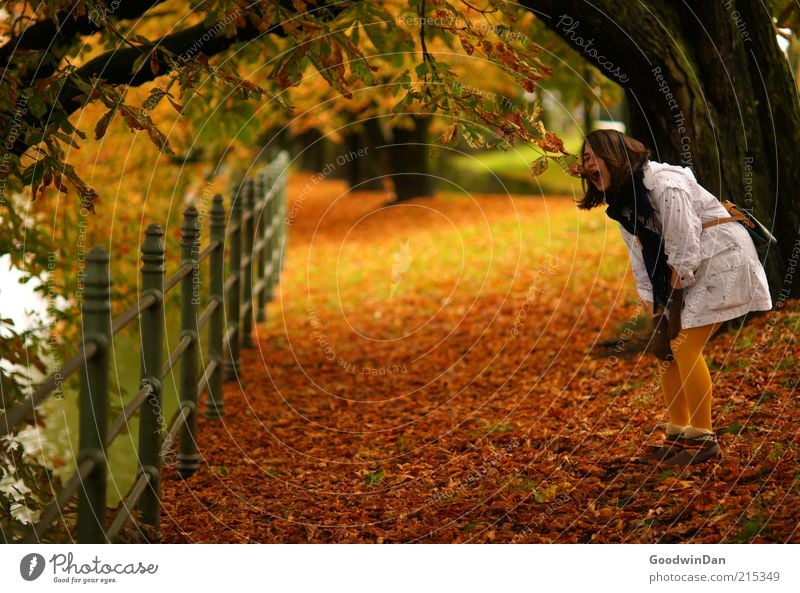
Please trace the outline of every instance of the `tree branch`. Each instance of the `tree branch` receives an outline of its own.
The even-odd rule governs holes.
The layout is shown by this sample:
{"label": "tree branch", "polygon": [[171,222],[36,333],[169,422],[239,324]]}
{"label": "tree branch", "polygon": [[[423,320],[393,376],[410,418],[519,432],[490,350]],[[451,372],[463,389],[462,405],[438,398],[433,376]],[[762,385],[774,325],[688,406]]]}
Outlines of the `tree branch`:
{"label": "tree branch", "polygon": [[[45,52],[56,59],[51,62],[40,62],[16,74],[28,86],[36,79],[46,78],[55,72],[56,64],[82,36],[95,34],[103,29],[102,21],[94,11],[76,17],[74,7],[68,11],[61,11],[54,17],[35,22],[29,26],[19,35],[9,40],[0,47],[0,68],[7,68],[12,65],[19,52]],[[117,0],[118,4],[114,10],[109,9],[105,16],[119,20],[139,18],[154,6],[165,0]]]}
{"label": "tree branch", "polygon": [[[69,116],[80,108],[86,93],[76,81],[85,81],[95,79],[114,85],[139,86],[171,72],[174,68],[160,55],[156,58],[159,70],[155,74],[148,59],[134,72],[134,66],[137,60],[160,47],[166,49],[179,56],[189,53],[193,56],[201,52],[208,57],[222,52],[235,44],[252,40],[263,34],[274,34],[281,30],[279,24],[264,33],[254,26],[249,24],[238,29],[235,37],[215,37],[215,27],[201,24],[165,37],[151,45],[143,45],[133,48],[129,47],[110,51],[90,61],[66,78],[57,99],[60,108]],[[11,150],[14,154],[21,155],[30,147],[22,138],[18,138]],[[32,125],[41,125],[50,119],[51,110],[41,118],[36,118],[29,113],[25,120]],[[209,40],[203,43],[204,36]]]}
{"label": "tree branch", "polygon": [[[209,25],[199,24],[166,36],[154,43],[109,51],[91,60],[65,79],[57,99],[60,108],[68,116],[80,108],[86,95],[85,84],[81,85],[79,81],[97,80],[113,85],[140,86],[172,71],[174,63],[167,60],[158,49],[167,50],[186,63],[200,53],[210,57],[220,53],[236,44],[254,40],[263,35],[275,34],[285,36],[282,24],[274,24],[265,31],[257,28],[245,14],[245,24],[236,27],[236,34],[230,37],[218,36],[221,21]],[[42,125],[51,119],[52,108],[40,119],[28,113],[25,120],[32,125]],[[30,146],[23,139],[18,137],[10,151],[21,156]],[[343,10],[342,5],[334,6],[323,4],[314,10],[321,10],[327,16],[338,14]],[[158,66],[155,73],[150,60],[146,60],[134,71],[137,60],[155,51],[154,60]]]}

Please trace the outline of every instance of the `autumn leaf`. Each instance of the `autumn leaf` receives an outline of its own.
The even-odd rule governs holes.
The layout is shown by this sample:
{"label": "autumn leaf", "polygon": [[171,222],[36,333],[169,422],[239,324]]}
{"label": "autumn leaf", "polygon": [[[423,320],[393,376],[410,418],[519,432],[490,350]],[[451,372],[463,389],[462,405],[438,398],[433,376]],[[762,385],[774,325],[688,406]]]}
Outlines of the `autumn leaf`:
{"label": "autumn leaf", "polygon": [[551,131],[547,131],[544,138],[535,140],[535,143],[541,147],[545,152],[555,153],[570,154],[565,148],[563,142],[556,134]]}
{"label": "autumn leaf", "polygon": [[572,163],[567,168],[567,173],[572,176],[577,177],[581,177],[583,173],[583,166],[577,163]]}
{"label": "autumn leaf", "polygon": [[95,140],[102,138],[106,133],[108,127],[117,109],[112,108],[103,115],[97,123],[95,127]]}
{"label": "autumn leaf", "polygon": [[538,176],[542,174],[548,168],[549,160],[547,156],[542,156],[533,161],[530,168],[531,174],[534,176]]}
{"label": "autumn leaf", "polygon": [[448,146],[452,145],[457,137],[458,128],[458,124],[455,123],[450,126],[442,133],[441,140],[441,145]]}

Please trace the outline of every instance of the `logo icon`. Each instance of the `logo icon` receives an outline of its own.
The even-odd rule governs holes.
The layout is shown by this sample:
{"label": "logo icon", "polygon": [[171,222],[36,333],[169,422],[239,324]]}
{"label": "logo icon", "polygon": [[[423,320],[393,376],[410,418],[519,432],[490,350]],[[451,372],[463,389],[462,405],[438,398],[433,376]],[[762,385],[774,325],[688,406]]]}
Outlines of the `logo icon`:
{"label": "logo icon", "polygon": [[391,285],[389,298],[392,299],[401,282],[404,275],[408,270],[412,261],[413,257],[411,253],[412,246],[407,239],[400,249],[393,254],[394,263],[391,270],[392,285]]}
{"label": "logo icon", "polygon": [[24,556],[20,563],[20,573],[23,579],[27,581],[33,581],[40,577],[45,568],[45,560],[43,556],[37,553],[32,553]]}

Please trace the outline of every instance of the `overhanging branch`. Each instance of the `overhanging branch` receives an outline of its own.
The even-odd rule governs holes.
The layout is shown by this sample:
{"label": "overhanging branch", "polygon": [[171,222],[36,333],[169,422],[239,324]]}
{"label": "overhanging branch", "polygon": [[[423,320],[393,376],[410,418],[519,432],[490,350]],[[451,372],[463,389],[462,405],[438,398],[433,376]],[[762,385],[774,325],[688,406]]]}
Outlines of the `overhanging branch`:
{"label": "overhanging branch", "polygon": [[[113,85],[140,86],[172,71],[172,64],[156,51],[157,71],[153,70],[151,63],[148,59],[134,71],[137,60],[159,48],[165,49],[177,56],[184,56],[187,61],[201,52],[208,57],[218,54],[236,44],[253,40],[262,35],[277,34],[284,35],[280,24],[274,25],[266,31],[262,31],[248,22],[245,26],[237,27],[235,36],[229,37],[218,36],[219,28],[218,24],[206,25],[200,24],[164,37],[154,44],[131,47],[110,51],[93,59],[66,78],[57,100],[60,108],[68,116],[79,109],[83,103],[82,99],[86,93],[76,81],[98,80]],[[21,138],[15,142],[12,152],[18,155],[23,154],[30,146]],[[26,119],[30,125],[44,124],[50,116],[48,112],[41,119],[29,115]]]}
{"label": "overhanging branch", "polygon": [[[222,20],[210,25],[199,24],[166,36],[153,43],[113,50],[93,59],[65,78],[56,101],[61,111],[68,116],[80,108],[86,94],[84,81],[96,80],[112,85],[139,86],[171,72],[175,69],[175,60],[168,60],[160,50],[165,50],[178,57],[178,61],[187,61],[194,58],[200,53],[209,57],[222,53],[234,45],[254,40],[263,35],[275,35],[286,36],[281,23],[274,23],[265,30],[252,23],[258,20],[247,18],[257,9],[251,8],[237,26],[233,36],[223,36]],[[360,0],[345,3],[323,4],[311,10],[324,18],[333,17]],[[29,125],[42,127],[51,119],[53,107],[40,118],[28,113],[25,120]],[[20,156],[31,146],[19,137],[9,151]],[[137,62],[144,56],[153,54],[153,62],[146,60],[137,67]],[[279,0],[280,4],[294,10],[291,0]]]}
{"label": "overhanging branch", "polygon": [[[70,10],[61,11],[54,17],[35,22],[27,27],[17,36],[10,39],[0,47],[0,68],[9,68],[20,52],[40,52],[56,59],[47,62],[40,60],[35,65],[15,74],[28,86],[36,79],[46,78],[54,73],[57,62],[84,36],[94,34],[102,30],[103,24],[99,14],[93,11],[77,16],[74,5]],[[113,10],[109,9],[105,14],[108,19],[123,20],[139,18],[154,6],[165,0],[116,0],[118,4]]]}

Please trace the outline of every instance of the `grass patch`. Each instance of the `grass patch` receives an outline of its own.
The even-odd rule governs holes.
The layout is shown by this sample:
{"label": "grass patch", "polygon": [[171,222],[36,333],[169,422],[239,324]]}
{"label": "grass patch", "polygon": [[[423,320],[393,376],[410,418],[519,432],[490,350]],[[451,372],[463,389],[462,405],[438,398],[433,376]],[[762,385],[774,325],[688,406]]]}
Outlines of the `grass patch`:
{"label": "grass patch", "polygon": [[779,397],[779,394],[774,391],[767,389],[763,393],[759,399],[759,403],[763,404]]}
{"label": "grass patch", "polygon": [[765,532],[769,523],[769,518],[765,519],[760,515],[751,519],[748,519],[743,522],[741,531],[733,538],[734,543],[749,543],[756,537]]}
{"label": "grass patch", "polygon": [[491,433],[500,434],[512,432],[516,429],[513,426],[507,423],[502,423],[492,427],[489,432]]}
{"label": "grass patch", "polygon": [[385,477],[385,473],[383,469],[379,469],[370,473],[365,477],[365,484],[369,487],[379,485],[383,481]]}
{"label": "grass patch", "polygon": [[727,433],[730,434],[739,434],[743,431],[743,427],[739,421],[734,421],[727,427],[718,431],[721,434]]}
{"label": "grass patch", "polygon": [[782,457],[785,449],[784,443],[779,441],[775,443],[773,447],[768,456],[769,460],[774,462]]}
{"label": "grass patch", "polygon": [[542,504],[543,503],[548,503],[554,500],[558,486],[552,485],[540,492],[534,492],[534,498],[535,502]]}
{"label": "grass patch", "polygon": [[627,331],[632,331],[635,333],[643,332],[650,328],[651,320],[649,315],[643,315],[639,315],[621,322],[615,327],[615,334],[622,336]]}
{"label": "grass patch", "polygon": [[514,490],[522,491],[527,492],[535,491],[535,489],[538,484],[538,482],[529,479],[525,479],[520,482],[513,484],[510,488]]}

